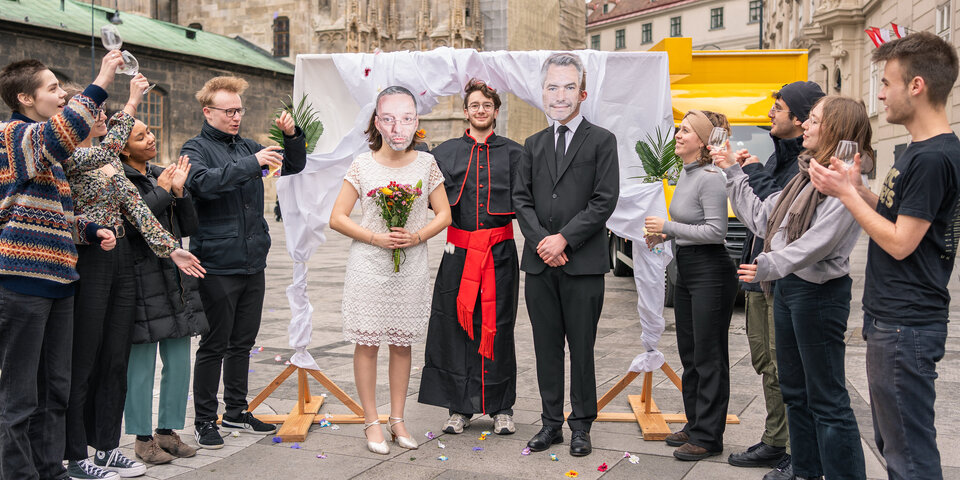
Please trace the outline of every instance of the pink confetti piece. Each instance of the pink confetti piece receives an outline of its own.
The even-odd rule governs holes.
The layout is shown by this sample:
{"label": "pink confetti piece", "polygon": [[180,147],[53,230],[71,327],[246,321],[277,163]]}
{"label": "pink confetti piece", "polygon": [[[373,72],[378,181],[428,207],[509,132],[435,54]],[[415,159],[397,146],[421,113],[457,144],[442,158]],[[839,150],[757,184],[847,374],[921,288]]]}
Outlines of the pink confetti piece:
{"label": "pink confetti piece", "polygon": [[316,458],[321,459],[326,459],[327,457],[328,456],[324,453],[323,453],[316,455]]}
{"label": "pink confetti piece", "polygon": [[531,451],[529,447],[525,447],[521,452],[521,455],[527,456],[530,455]]}
{"label": "pink confetti piece", "polygon": [[608,470],[608,466],[605,462],[598,466],[597,470],[600,472],[605,472]]}
{"label": "pink confetti piece", "polygon": [[630,458],[631,456],[632,455],[628,452],[624,452],[623,458]]}
{"label": "pink confetti piece", "polygon": [[280,356],[279,354],[274,357],[275,362],[280,362],[282,359],[281,354]]}
{"label": "pink confetti piece", "polygon": [[364,77],[368,77],[371,71],[371,68],[365,68],[364,71]]}
{"label": "pink confetti piece", "polygon": [[260,352],[262,352],[264,349],[264,347],[260,346],[262,347],[259,347],[257,351]]}
{"label": "pink confetti piece", "polygon": [[423,96],[428,92],[426,90],[423,91],[419,93],[421,94],[418,95]]}
{"label": "pink confetti piece", "polygon": [[433,439],[437,436],[431,431],[429,431],[425,433],[425,436],[429,439]]}
{"label": "pink confetti piece", "polygon": [[290,361],[286,361],[285,360],[284,365],[289,365],[291,364]]}

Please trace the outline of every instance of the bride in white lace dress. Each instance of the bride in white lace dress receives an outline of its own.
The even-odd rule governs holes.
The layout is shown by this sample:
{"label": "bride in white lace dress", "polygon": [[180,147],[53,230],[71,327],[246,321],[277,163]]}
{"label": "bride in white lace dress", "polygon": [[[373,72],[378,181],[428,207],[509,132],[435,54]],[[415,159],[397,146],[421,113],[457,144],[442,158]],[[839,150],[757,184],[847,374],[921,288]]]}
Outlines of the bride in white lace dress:
{"label": "bride in white lace dress", "polygon": [[[431,294],[430,290],[426,240],[438,234],[451,223],[450,211],[441,173],[432,155],[413,149],[413,140],[418,124],[415,96],[404,87],[390,87],[381,91],[367,131],[371,152],[360,154],[350,166],[331,214],[330,227],[353,239],[347,262],[342,307],[344,338],[355,343],[354,370],[358,394],[364,413],[368,450],[387,455],[389,447],[380,428],[375,395],[378,350],[381,342],[389,344],[390,418],[388,427],[392,437],[401,447],[415,449],[418,444],[408,433],[402,420],[411,367],[411,344],[422,340],[430,313]],[[423,194],[415,200],[405,228],[387,229],[379,208],[367,192],[392,182],[414,185],[421,180]],[[404,248],[406,260],[395,274],[392,253],[394,248]],[[358,225],[349,216],[359,198],[362,216]],[[428,214],[428,200],[436,215],[431,220]]]}

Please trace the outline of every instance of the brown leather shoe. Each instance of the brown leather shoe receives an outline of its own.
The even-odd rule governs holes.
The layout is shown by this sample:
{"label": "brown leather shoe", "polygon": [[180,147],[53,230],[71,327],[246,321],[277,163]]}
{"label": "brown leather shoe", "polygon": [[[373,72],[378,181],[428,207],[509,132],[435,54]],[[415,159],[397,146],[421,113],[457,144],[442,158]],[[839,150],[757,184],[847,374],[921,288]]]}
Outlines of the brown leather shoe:
{"label": "brown leather shoe", "polygon": [[674,457],[680,460],[687,461],[696,461],[704,459],[711,456],[715,456],[720,454],[720,451],[709,451],[702,447],[688,443],[687,443],[677,448],[673,453]]}
{"label": "brown leather shoe", "polygon": [[159,447],[176,457],[183,458],[193,457],[196,453],[197,449],[184,443],[176,433],[172,431],[170,435],[154,434],[155,440]]}
{"label": "brown leather shoe", "polygon": [[176,458],[162,449],[157,443],[156,438],[149,441],[136,440],[134,450],[136,457],[147,463],[155,465],[165,464],[170,462]]}
{"label": "brown leather shoe", "polygon": [[689,435],[684,431],[682,430],[675,433],[669,434],[665,439],[667,445],[674,447],[679,447],[685,444],[689,441]]}

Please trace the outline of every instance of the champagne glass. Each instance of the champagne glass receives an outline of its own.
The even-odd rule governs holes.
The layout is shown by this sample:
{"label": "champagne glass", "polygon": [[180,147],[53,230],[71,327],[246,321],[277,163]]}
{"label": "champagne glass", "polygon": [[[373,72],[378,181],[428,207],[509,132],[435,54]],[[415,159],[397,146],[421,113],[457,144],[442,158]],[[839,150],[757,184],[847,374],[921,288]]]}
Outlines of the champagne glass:
{"label": "champagne glass", "polygon": [[729,135],[726,129],[722,127],[714,127],[711,132],[708,143],[710,146],[714,147],[714,151],[724,150],[726,145]]}
{"label": "champagne glass", "polygon": [[[112,25],[104,25],[101,29],[101,39],[102,43],[107,50],[117,50],[123,46],[123,40],[116,27]],[[123,65],[117,68],[117,73],[133,76],[139,74],[139,64],[136,58],[127,50],[123,50],[121,54],[124,61]],[[149,85],[143,93],[144,96],[157,85],[154,83]]]}
{"label": "champagne glass", "polygon": [[854,157],[859,151],[856,141],[842,140],[839,143],[834,156],[843,162],[847,168],[854,167]]}

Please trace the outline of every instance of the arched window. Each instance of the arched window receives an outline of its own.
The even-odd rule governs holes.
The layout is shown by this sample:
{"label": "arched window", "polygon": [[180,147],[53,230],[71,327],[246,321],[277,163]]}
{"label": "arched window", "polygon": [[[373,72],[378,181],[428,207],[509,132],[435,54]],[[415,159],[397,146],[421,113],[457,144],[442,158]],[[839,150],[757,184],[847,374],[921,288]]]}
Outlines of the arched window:
{"label": "arched window", "polygon": [[173,158],[165,151],[166,139],[164,126],[165,122],[165,111],[164,104],[166,95],[158,88],[153,88],[144,98],[140,106],[138,114],[139,120],[143,121],[156,137],[157,156],[153,162],[159,164],[168,164],[172,162]]}
{"label": "arched window", "polygon": [[289,48],[289,40],[290,36],[289,27],[289,18],[285,16],[279,16],[274,19],[273,28],[274,35],[273,38],[273,55],[276,57],[286,57],[290,55]]}

